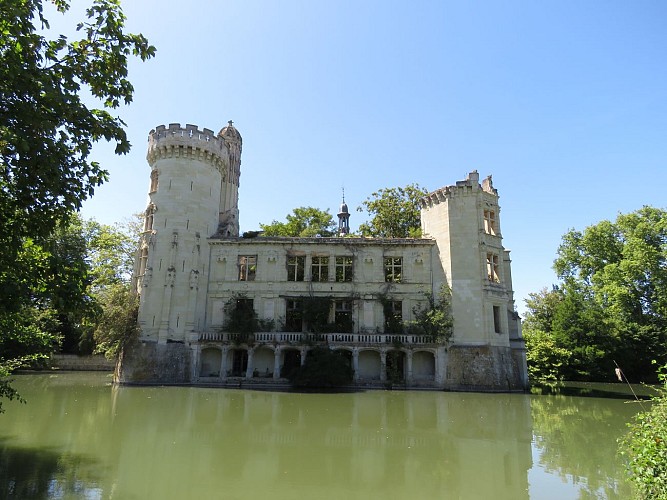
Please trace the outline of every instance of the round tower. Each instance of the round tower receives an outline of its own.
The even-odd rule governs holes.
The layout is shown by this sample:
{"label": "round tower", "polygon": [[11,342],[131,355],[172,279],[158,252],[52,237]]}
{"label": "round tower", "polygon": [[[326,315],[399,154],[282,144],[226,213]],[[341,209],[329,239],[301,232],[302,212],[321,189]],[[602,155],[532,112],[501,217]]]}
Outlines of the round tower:
{"label": "round tower", "polygon": [[188,124],[183,127],[178,124],[160,125],[149,133],[147,159],[151,168],[149,198],[135,273],[140,300],[139,323],[142,341],[165,343],[169,341],[186,343],[197,338],[198,332],[204,325],[207,268],[209,251],[206,238],[215,235],[230,237],[238,236],[238,190],[240,171],[241,137],[231,122],[217,135],[211,130]]}

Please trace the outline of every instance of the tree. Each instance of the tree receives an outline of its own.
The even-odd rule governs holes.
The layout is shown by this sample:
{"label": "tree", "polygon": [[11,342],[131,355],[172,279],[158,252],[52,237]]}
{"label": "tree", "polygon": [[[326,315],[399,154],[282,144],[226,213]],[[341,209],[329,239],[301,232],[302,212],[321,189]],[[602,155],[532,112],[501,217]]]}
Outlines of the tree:
{"label": "tree", "polygon": [[[109,175],[102,167],[88,158],[94,142],[103,140],[116,142],[116,154],[126,154],[130,147],[121,118],[112,115],[110,111],[132,101],[133,88],[127,77],[128,58],[134,56],[144,60],[153,57],[155,50],[141,34],[124,33],[125,18],[118,0],[94,0],[86,12],[86,19],[77,26],[80,39],[70,40],[61,34],[49,39],[49,24],[44,14],[42,0],[3,0],[0,4],[0,246],[3,250],[0,254],[0,322],[5,326],[0,333],[3,339],[37,335],[36,322],[25,327],[21,314],[35,300],[32,291],[48,288],[50,276],[34,257],[34,249],[45,245],[57,226],[66,224],[68,219]],[[4,352],[0,358],[1,371],[5,373],[24,357],[12,358]],[[100,109],[91,108],[82,101],[83,93],[101,101]],[[64,14],[69,8],[68,0],[52,0],[58,12]]]}
{"label": "tree", "polygon": [[[532,366],[532,373],[578,380],[612,380],[616,360],[632,381],[653,381],[655,376],[650,367],[653,359],[667,363],[667,212],[651,207],[644,207],[636,212],[618,216],[615,222],[604,221],[580,231],[572,230],[564,235],[554,266],[561,283],[553,291],[534,294],[527,300],[528,312],[524,326],[528,352],[527,357]],[[548,359],[544,357],[546,344],[563,351],[552,351]]]}
{"label": "tree", "polygon": [[316,236],[329,237],[335,234],[336,226],[333,217],[328,210],[323,211],[319,209],[311,207],[300,207],[294,209],[292,214],[286,215],[286,222],[273,221],[269,225],[259,224],[265,236],[304,237],[312,237]]}
{"label": "tree", "polygon": [[357,210],[361,212],[366,211],[372,216],[369,222],[359,225],[359,231],[364,236],[391,238],[421,237],[421,226],[419,200],[429,192],[416,184],[410,184],[404,187],[388,188],[381,189],[367,198]]}

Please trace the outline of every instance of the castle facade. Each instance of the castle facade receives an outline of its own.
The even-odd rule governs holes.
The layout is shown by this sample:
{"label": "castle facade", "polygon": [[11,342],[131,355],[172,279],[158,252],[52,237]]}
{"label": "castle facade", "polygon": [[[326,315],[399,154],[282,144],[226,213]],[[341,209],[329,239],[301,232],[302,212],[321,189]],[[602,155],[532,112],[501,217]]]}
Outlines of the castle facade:
{"label": "castle facade", "polygon": [[[513,296],[509,251],[503,248],[497,191],[489,177],[481,181],[476,170],[455,184],[433,191],[421,200],[422,238],[382,239],[350,236],[347,204],[339,207],[339,237],[287,238],[239,235],[238,191],[243,138],[231,122],[218,133],[191,125],[160,126],[150,132],[147,157],[150,168],[149,200],[134,273],[139,300],[139,341],[122,355],[115,375],[120,383],[169,383],[231,386],[284,385],[286,373],[305,362],[310,350],[319,346],[341,351],[352,367],[355,386],[505,391],[525,389],[528,385],[524,344]],[[442,290],[448,291],[453,327],[447,336],[436,337],[412,327],[418,314]]]}

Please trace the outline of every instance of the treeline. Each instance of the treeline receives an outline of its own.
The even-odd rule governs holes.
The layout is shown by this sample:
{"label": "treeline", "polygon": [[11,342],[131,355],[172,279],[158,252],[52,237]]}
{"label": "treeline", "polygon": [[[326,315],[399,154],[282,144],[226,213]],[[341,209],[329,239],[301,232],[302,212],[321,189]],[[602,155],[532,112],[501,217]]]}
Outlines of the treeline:
{"label": "treeline", "polygon": [[619,215],[614,222],[603,221],[582,231],[572,230],[564,235],[553,265],[560,282],[551,288],[532,293],[526,301],[527,314],[523,324],[523,333],[526,343],[529,374],[532,380],[615,381],[617,364],[630,382],[657,382],[654,360],[661,366],[667,362],[667,211],[646,206],[632,213]]}

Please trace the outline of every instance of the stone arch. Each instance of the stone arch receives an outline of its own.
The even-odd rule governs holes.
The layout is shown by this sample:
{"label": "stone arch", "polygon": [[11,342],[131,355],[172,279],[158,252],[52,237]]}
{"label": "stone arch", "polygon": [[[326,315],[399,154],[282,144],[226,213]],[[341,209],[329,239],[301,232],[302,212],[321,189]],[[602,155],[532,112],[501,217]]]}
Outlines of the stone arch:
{"label": "stone arch", "polygon": [[349,369],[353,371],[353,356],[352,349],[346,346],[337,346],[332,348],[332,350],[341,356],[347,361]]}
{"label": "stone arch", "polygon": [[222,358],[222,353],[220,349],[211,347],[203,348],[201,352],[200,374],[199,372],[200,377],[219,377]]}
{"label": "stone arch", "polygon": [[237,347],[229,350],[227,356],[228,375],[234,377],[245,377],[248,363],[248,350],[241,347]]}
{"label": "stone arch", "polygon": [[403,350],[396,349],[387,351],[386,360],[386,367],[387,381],[394,383],[401,383],[405,382],[406,378],[407,365],[406,354]]}
{"label": "stone arch", "polygon": [[380,351],[373,349],[365,349],[359,351],[358,364],[359,374],[359,378],[365,380],[380,380],[381,366],[381,362]]}
{"label": "stone arch", "polygon": [[254,370],[258,377],[268,378],[272,376],[275,364],[274,349],[268,346],[260,346],[256,348],[253,357],[253,362]]}
{"label": "stone arch", "polygon": [[282,377],[288,377],[290,373],[294,370],[298,369],[301,365],[301,352],[299,348],[283,347],[280,354],[281,358],[281,370],[280,372]]}
{"label": "stone arch", "polygon": [[424,350],[414,351],[412,357],[412,376],[415,381],[434,381],[435,377],[435,353],[432,351]]}

